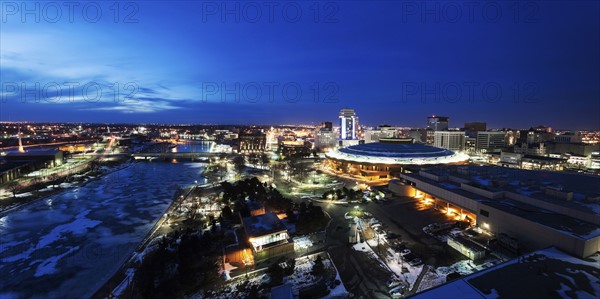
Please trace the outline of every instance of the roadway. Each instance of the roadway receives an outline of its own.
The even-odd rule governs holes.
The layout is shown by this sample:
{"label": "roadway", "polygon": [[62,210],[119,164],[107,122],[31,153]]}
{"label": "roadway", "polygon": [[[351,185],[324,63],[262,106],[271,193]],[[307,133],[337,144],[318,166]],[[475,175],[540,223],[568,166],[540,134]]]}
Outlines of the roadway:
{"label": "roadway", "polygon": [[331,217],[331,221],[326,231],[327,239],[327,250],[338,270],[341,278],[347,290],[351,292],[359,298],[390,298],[386,284],[392,273],[381,265],[378,260],[372,258],[361,252],[354,250],[348,242],[348,233],[349,231],[348,222],[343,215],[353,208],[329,203],[312,202],[316,205],[321,206],[326,213]]}

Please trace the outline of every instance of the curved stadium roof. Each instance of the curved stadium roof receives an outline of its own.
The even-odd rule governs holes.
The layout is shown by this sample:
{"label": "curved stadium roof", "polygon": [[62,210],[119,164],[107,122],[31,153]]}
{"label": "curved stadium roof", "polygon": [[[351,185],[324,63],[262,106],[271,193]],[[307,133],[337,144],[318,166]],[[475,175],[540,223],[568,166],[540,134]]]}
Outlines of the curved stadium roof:
{"label": "curved stadium roof", "polygon": [[441,164],[461,162],[468,160],[468,155],[457,153],[446,149],[429,146],[421,144],[409,143],[381,142],[376,142],[346,147],[332,151],[326,154],[328,158],[353,162],[363,163],[386,164]]}

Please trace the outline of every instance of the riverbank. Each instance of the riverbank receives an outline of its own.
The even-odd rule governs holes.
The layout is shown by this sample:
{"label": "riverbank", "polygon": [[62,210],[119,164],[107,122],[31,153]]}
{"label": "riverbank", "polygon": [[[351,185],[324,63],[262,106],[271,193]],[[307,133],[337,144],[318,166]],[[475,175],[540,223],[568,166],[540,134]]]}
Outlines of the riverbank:
{"label": "riverbank", "polygon": [[106,175],[121,170],[125,167],[117,167],[128,161],[124,159],[119,161],[104,162],[98,169],[90,170],[86,167],[81,171],[71,175],[72,181],[67,181],[63,178],[59,178],[55,180],[42,182],[35,184],[29,185],[20,190],[21,192],[15,196],[8,191],[4,190],[5,194],[0,194],[0,217],[5,215],[13,211],[24,207],[30,204],[67,190],[83,186],[93,181],[100,179]]}
{"label": "riverbank", "polygon": [[165,210],[162,215],[152,228],[132,253],[112,276],[104,282],[102,286],[97,290],[91,298],[98,299],[110,298],[118,295],[127,290],[131,291],[130,288],[131,281],[139,262],[150,248],[153,243],[164,235],[166,231],[159,231],[169,219],[168,215],[172,214],[179,204],[187,199],[189,195],[194,193],[196,186],[186,188],[182,189],[175,193],[171,203]]}

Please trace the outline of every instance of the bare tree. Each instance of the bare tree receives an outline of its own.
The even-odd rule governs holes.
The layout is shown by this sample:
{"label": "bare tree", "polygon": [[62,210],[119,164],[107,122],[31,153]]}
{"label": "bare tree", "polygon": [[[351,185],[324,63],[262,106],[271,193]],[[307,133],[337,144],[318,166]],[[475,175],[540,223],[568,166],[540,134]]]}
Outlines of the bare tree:
{"label": "bare tree", "polygon": [[8,182],[5,187],[8,190],[12,193],[14,198],[16,198],[16,195],[18,191],[22,189],[22,188],[21,184],[17,181],[15,180],[11,180],[13,181]]}

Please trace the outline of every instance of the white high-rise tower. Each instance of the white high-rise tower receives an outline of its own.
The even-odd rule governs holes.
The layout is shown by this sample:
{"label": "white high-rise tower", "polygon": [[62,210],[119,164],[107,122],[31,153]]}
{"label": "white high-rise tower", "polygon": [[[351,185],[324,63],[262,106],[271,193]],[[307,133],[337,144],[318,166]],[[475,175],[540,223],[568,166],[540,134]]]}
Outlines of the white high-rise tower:
{"label": "white high-rise tower", "polygon": [[339,114],[340,124],[340,140],[357,140],[358,118],[354,110],[352,109],[342,109]]}

